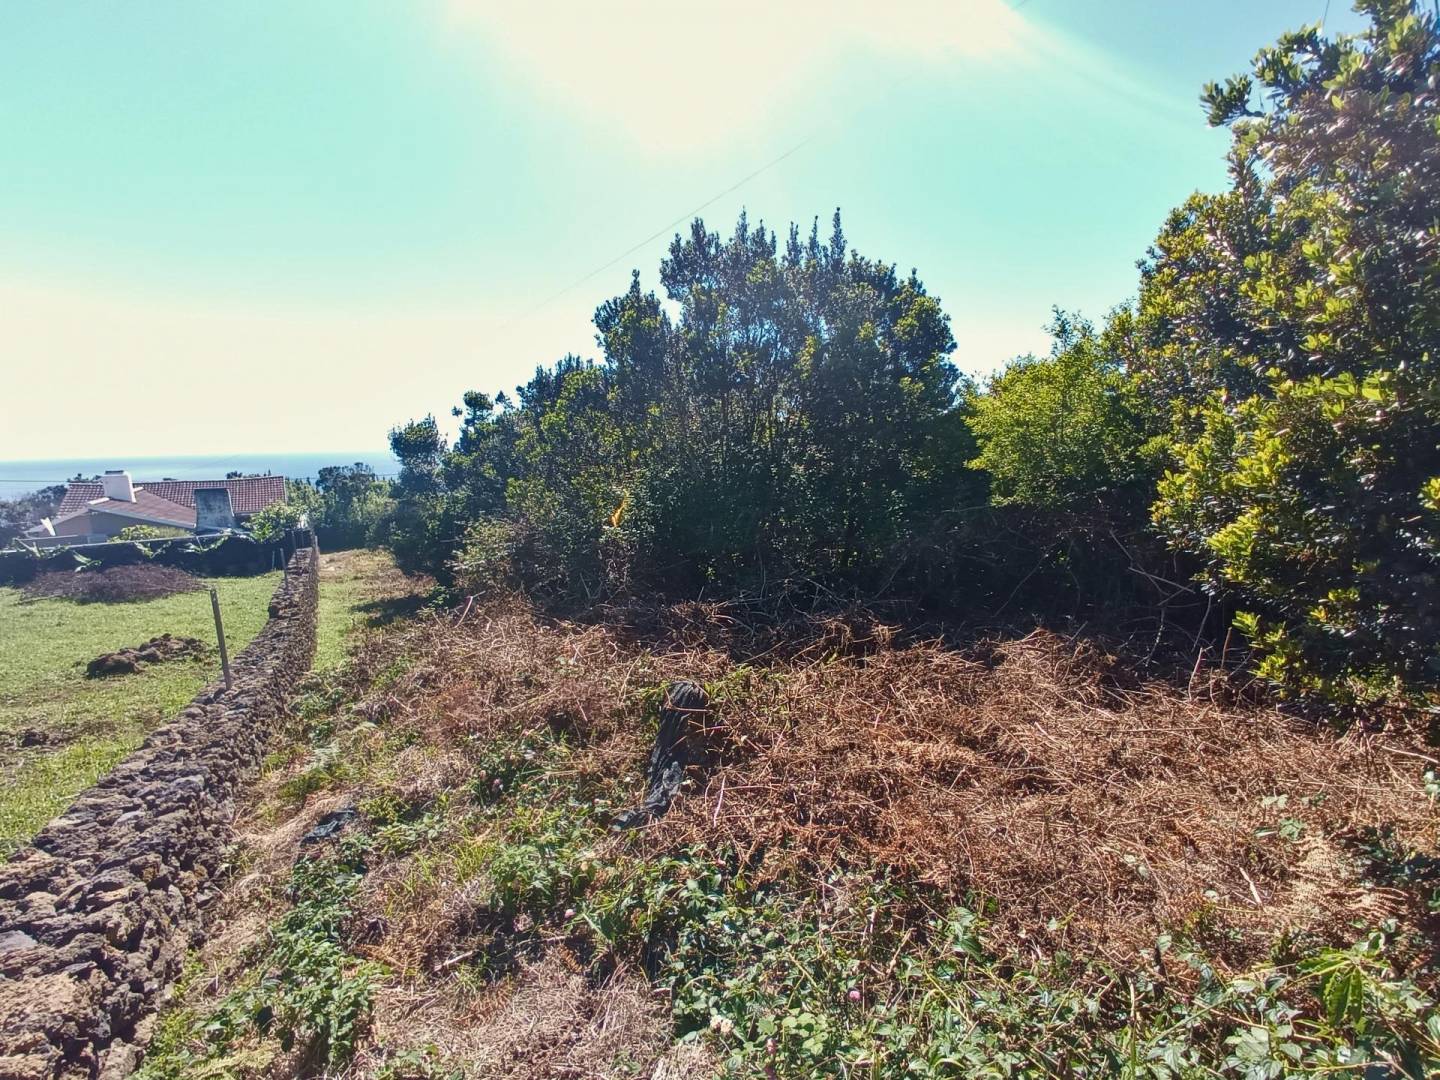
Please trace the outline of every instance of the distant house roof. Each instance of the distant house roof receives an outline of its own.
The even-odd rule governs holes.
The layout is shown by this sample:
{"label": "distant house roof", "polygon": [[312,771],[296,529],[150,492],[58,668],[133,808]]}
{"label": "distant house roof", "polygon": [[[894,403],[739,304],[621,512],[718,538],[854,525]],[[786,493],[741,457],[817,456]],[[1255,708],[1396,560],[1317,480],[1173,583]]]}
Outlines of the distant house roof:
{"label": "distant house roof", "polygon": [[115,500],[102,495],[85,503],[78,509],[70,513],[60,513],[55,520],[56,524],[78,516],[93,513],[111,514],[145,523],[175,526],[185,528],[194,528],[196,521],[196,513],[193,505],[188,507],[157,494],[147,487],[137,486],[134,489],[135,501]]}
{"label": "distant house roof", "polygon": [[[229,491],[234,514],[249,515],[285,498],[285,477],[276,475],[215,480],[187,481],[170,480],[136,483],[137,492],[141,489],[164,500],[190,509],[189,526],[195,524],[193,491],[199,488],[225,488]],[[104,490],[100,482],[77,482],[69,484],[56,513],[57,520],[85,509],[95,500],[104,498]]]}

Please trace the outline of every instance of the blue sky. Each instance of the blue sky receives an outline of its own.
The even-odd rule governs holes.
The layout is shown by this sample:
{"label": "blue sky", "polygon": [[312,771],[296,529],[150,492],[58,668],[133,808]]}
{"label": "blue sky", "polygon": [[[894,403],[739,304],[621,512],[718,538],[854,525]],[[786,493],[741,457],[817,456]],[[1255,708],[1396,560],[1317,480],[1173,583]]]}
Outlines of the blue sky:
{"label": "blue sky", "polygon": [[[702,4],[356,0],[250,2],[6,0],[0,17],[0,335],[0,458],[315,450],[382,446],[389,425],[431,411],[443,415],[465,389],[504,390],[568,351],[595,353],[590,317],[599,302],[625,287],[632,266],[651,284],[667,237],[641,242],[702,204],[709,224],[727,231],[741,208],[776,228],[843,209],[848,236],[863,252],[918,271],[953,319],[959,366],[979,375],[1046,343],[1042,328],[1053,304],[1098,316],[1135,291],[1135,264],[1170,208],[1192,191],[1223,186],[1226,134],[1207,129],[1196,100],[1201,82],[1235,72],[1282,30],[1321,18],[1324,0],[1025,0],[912,0]],[[1330,27],[1353,30],[1358,19],[1335,0]],[[792,150],[732,193],[713,197]]]}

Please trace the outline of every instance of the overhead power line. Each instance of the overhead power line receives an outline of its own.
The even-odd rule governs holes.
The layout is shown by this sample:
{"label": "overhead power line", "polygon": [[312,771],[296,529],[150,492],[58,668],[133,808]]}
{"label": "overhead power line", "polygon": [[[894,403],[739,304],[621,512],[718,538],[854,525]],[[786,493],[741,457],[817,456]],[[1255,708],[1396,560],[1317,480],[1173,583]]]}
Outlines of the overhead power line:
{"label": "overhead power line", "polygon": [[702,211],[790,157],[815,138],[817,132],[811,132],[782,153],[703,202],[694,208],[627,249],[612,259],[559,290],[514,319],[502,329],[541,310],[561,297],[619,263],[698,215]]}
{"label": "overhead power line", "polygon": [[[558,290],[527,310],[509,320],[498,329],[497,334],[502,334],[518,322],[539,312],[557,300],[694,218],[702,211],[786,160],[815,139],[826,125],[819,125],[779,155],[738,180],[611,259]],[[1012,11],[1018,11],[1032,0],[1018,0],[1009,6]],[[900,83],[908,82],[917,76],[913,75]]]}

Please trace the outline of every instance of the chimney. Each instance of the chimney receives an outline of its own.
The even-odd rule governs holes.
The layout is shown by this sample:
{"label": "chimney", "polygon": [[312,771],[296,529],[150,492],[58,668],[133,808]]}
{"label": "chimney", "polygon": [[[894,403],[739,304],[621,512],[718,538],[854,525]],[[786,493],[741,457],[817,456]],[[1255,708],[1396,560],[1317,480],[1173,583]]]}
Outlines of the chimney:
{"label": "chimney", "polygon": [[105,496],[115,501],[136,502],[132,481],[128,472],[124,470],[107,470],[102,477],[102,484]]}
{"label": "chimney", "polygon": [[236,524],[230,494],[227,488],[197,488],[192,491],[197,515],[196,528],[200,532],[225,530],[234,528]]}

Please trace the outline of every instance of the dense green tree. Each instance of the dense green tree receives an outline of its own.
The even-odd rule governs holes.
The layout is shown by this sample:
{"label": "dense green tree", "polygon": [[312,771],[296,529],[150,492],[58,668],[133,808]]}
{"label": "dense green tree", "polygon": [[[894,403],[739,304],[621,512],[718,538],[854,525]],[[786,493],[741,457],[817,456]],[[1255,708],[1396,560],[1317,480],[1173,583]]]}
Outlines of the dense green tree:
{"label": "dense green tree", "polygon": [[627,414],[643,413],[627,448],[634,457],[651,461],[632,493],[639,545],[652,551],[651,563],[676,559],[710,577],[807,576],[858,578],[878,572],[927,513],[970,483],[956,459],[937,463],[938,447],[954,439],[958,376],[947,355],[954,349],[947,318],[916,276],[900,277],[892,266],[849,252],[837,213],[828,243],[812,228],[806,243],[792,226],[783,252],[774,233],[751,227],[743,215],[728,241],[696,222],[687,236],[677,237],[661,267],[661,282],[678,312],[672,325],[656,299],[633,289],[602,309],[597,319],[616,387],[628,397]]}
{"label": "dense green tree", "polygon": [[456,490],[468,486],[472,497],[481,507],[494,508],[503,504],[506,486],[513,471],[514,426],[511,420],[509,399],[502,393],[493,398],[481,392],[471,391],[463,395],[463,407],[452,409],[452,414],[462,422],[453,450],[444,457],[442,467],[446,488]]}
{"label": "dense green tree", "polygon": [[971,464],[989,473],[993,501],[998,505],[1018,505],[1042,509],[1109,514],[1129,519],[1143,512],[1153,494],[1155,470],[1144,450],[1152,425],[1136,386],[1104,338],[1086,321],[1057,311],[1051,327],[1054,344],[1049,358],[1024,357],[990,380],[987,392],[976,399],[969,420],[980,450]]}
{"label": "dense green tree", "polygon": [[1406,0],[1369,0],[1358,5],[1372,20],[1366,33],[1329,40],[1313,28],[1287,35],[1256,58],[1253,75],[1206,88],[1211,120],[1233,128],[1236,186],[1224,212],[1246,240],[1232,245],[1225,230],[1178,229],[1199,252],[1188,257],[1199,272],[1175,270],[1170,281],[1152,276],[1146,301],[1152,308],[1204,314],[1168,336],[1158,369],[1205,393],[1179,430],[1178,465],[1163,481],[1155,519],[1177,544],[1206,558],[1212,582],[1245,598],[1254,609],[1242,622],[1267,653],[1261,671],[1282,683],[1348,700],[1437,685],[1440,668],[1440,597],[1436,545],[1440,534],[1440,222],[1435,193],[1440,190],[1440,42],[1435,15]]}
{"label": "dense green tree", "polygon": [[434,417],[429,415],[421,421],[411,421],[392,430],[389,436],[391,451],[402,467],[397,484],[404,495],[413,496],[432,494],[441,488],[440,467],[446,448],[446,442]]}
{"label": "dense green tree", "polygon": [[620,451],[620,428],[610,407],[609,381],[603,368],[589,364],[570,367],[558,380],[557,393],[533,422],[522,426],[516,441],[517,452],[526,467],[508,483],[509,508],[514,517],[539,537],[532,572],[543,575],[548,586],[563,583],[590,593],[599,588],[603,571],[601,545],[604,529],[624,514],[626,461]]}
{"label": "dense green tree", "polygon": [[[580,598],[636,583],[731,592],[773,583],[866,591],[902,582],[948,600],[986,594],[1007,606],[1026,582],[1130,605],[1138,595],[1118,583],[1174,581],[1200,565],[1207,588],[1249,608],[1239,621],[1264,654],[1260,670],[1283,685],[1352,700],[1439,687],[1440,356],[1440,122],[1437,17],[1409,0],[1363,0],[1367,32],[1329,40],[1310,27],[1259,53],[1252,75],[1205,88],[1211,121],[1233,128],[1229,190],[1193,196],[1170,216],[1141,264],[1138,296],[1099,327],[1059,315],[1051,356],[1019,360],[979,392],[955,372],[948,319],[918,278],[850,250],[837,213],[828,238],[792,227],[784,241],[742,216],[726,239],[697,222],[674,240],[660,267],[660,294],[643,289],[639,277],[595,312],[601,361],[568,357],[519,388],[516,401],[466,394],[456,446],[447,449],[433,418],[396,429],[390,439],[403,467],[388,535],[403,563],[478,582],[521,584]],[[1158,566],[1160,535],[1187,566]]]}
{"label": "dense green tree", "polygon": [[358,462],[351,465],[326,466],[320,469],[314,484],[304,480],[287,481],[287,501],[302,509],[317,534],[322,549],[333,550],[361,546],[372,539],[393,510],[392,484],[378,477],[369,465]]}
{"label": "dense green tree", "polygon": [[1192,410],[1217,391],[1244,397],[1263,390],[1263,370],[1294,346],[1293,329],[1257,319],[1246,289],[1257,275],[1252,257],[1268,249],[1271,209],[1266,189],[1257,178],[1254,162],[1241,154],[1231,162],[1232,189],[1219,195],[1195,194],[1171,214],[1141,265],[1140,291],[1134,309],[1116,314],[1105,334],[1113,357],[1125,367],[1152,412],[1170,415],[1179,431],[1193,431]]}
{"label": "dense green tree", "polygon": [[[915,531],[978,484],[964,464],[973,447],[957,409],[959,376],[947,356],[954,349],[947,318],[918,278],[849,251],[837,214],[825,243],[814,226],[805,242],[793,226],[782,251],[774,233],[741,217],[729,239],[709,231],[700,220],[674,241],[659,270],[665,301],[633,277],[628,290],[599,306],[594,319],[604,359],[597,364],[569,356],[518,389],[518,405],[467,394],[460,438],[447,453],[427,423],[396,429],[391,444],[407,469],[399,488],[430,520],[432,566],[453,556],[444,541],[480,521],[509,523],[511,540],[501,545],[491,524],[481,530],[486,548],[530,560],[529,575],[581,596],[643,576],[674,585],[721,581],[729,587],[797,577],[857,582],[886,572]],[[397,542],[414,544],[402,529]]]}
{"label": "dense green tree", "polygon": [[389,513],[375,528],[375,538],[391,549],[399,565],[406,570],[443,570],[445,558],[453,548],[456,541],[453,524],[444,513],[445,503],[441,466],[446,450],[445,440],[434,417],[429,416],[419,421],[411,421],[392,430],[389,436],[391,451],[402,467],[394,488],[394,504]]}

